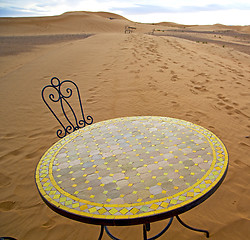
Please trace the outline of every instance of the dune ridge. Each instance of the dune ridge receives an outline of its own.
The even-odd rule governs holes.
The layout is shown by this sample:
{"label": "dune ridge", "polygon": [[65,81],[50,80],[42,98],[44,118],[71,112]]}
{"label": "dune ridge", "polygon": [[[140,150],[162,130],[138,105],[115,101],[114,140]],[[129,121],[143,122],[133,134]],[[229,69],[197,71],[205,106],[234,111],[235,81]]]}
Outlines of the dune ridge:
{"label": "dune ridge", "polygon": [[235,26],[229,26],[221,24],[207,25],[187,25],[170,22],[159,22],[161,23],[156,23],[153,25],[160,26],[164,26],[178,28],[187,28],[189,29],[194,27],[198,27],[199,29],[204,28],[204,29],[208,28],[216,30],[217,29],[223,30],[222,29],[228,30],[232,30],[244,32],[250,32],[250,27],[249,25],[241,26],[233,25]]}
{"label": "dune ridge", "polygon": [[[38,161],[48,148],[58,140],[55,133],[58,128],[58,124],[41,100],[41,90],[54,75],[62,80],[71,79],[78,84],[81,94],[85,113],[94,116],[94,122],[125,116],[166,116],[183,119],[205,127],[217,135],[224,143],[228,150],[230,163],[228,173],[220,188],[206,201],[197,207],[183,214],[182,219],[192,226],[208,229],[211,235],[210,240],[246,240],[250,234],[249,224],[250,220],[250,191],[249,187],[250,175],[249,151],[250,147],[250,55],[230,47],[214,43],[204,43],[177,37],[177,31],[171,36],[149,35],[155,25],[135,23],[123,19],[107,13],[80,13],[64,14],[58,17],[46,17],[33,19],[0,19],[0,37],[12,37],[16,40],[5,41],[5,48],[14,50],[0,55],[0,128],[0,236],[11,236],[21,240],[46,239],[50,240],[65,239],[98,239],[99,226],[80,223],[60,216],[47,207],[41,199],[35,186],[34,173]],[[204,239],[204,235],[187,230],[174,221],[168,232],[159,239]],[[112,227],[111,232],[121,239],[142,239],[142,226],[130,227]],[[205,28],[201,26],[194,26],[190,28],[198,36],[214,40],[214,34],[197,33]],[[153,223],[150,236],[162,230],[167,221]],[[137,28],[133,34],[124,34],[124,27],[128,24]],[[228,43],[237,41],[236,39],[222,34],[218,39]],[[92,34],[86,38],[73,38],[82,34]],[[205,31],[213,31],[214,27],[206,26]],[[174,27],[161,26],[167,31]],[[188,36],[193,33],[183,32]],[[105,235],[104,240],[110,239]]]}
{"label": "dune ridge", "polygon": [[103,32],[120,32],[124,31],[124,23],[131,22],[125,18],[116,14],[101,12],[85,12],[68,12],[58,16],[44,17],[33,17],[11,18],[0,18],[0,25],[1,35],[21,35],[44,34],[74,33]]}
{"label": "dune ridge", "polygon": [[213,29],[214,30],[230,30],[239,31],[247,33],[250,33],[250,25],[242,26],[228,26],[220,24],[210,25],[186,25],[169,22],[165,22],[148,24],[135,23],[117,14],[105,12],[95,12],[79,11],[77,12],[67,12],[58,16],[42,17],[16,17],[10,18],[4,17],[0,17],[0,36],[13,35],[11,36],[20,35],[45,34],[82,33],[113,32],[124,32],[124,26],[132,24],[132,25],[137,27],[137,32],[146,32],[158,27],[163,29],[171,29],[175,28],[180,29],[190,29],[195,28],[196,30],[200,29],[209,30]]}

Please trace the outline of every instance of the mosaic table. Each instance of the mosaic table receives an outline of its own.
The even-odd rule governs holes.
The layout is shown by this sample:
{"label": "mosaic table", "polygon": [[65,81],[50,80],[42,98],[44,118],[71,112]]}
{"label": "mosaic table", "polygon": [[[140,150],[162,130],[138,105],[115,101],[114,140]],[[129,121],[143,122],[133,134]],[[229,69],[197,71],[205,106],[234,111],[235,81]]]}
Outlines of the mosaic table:
{"label": "mosaic table", "polygon": [[125,117],[96,123],[74,132],[54,144],[43,156],[38,164],[36,171],[36,183],[40,194],[44,201],[55,211],[67,217],[87,223],[103,225],[119,225],[144,224],[176,216],[196,206],[208,198],[219,186],[226,175],[228,164],[228,155],[225,147],[219,138],[205,128],[183,120],[165,117]]}

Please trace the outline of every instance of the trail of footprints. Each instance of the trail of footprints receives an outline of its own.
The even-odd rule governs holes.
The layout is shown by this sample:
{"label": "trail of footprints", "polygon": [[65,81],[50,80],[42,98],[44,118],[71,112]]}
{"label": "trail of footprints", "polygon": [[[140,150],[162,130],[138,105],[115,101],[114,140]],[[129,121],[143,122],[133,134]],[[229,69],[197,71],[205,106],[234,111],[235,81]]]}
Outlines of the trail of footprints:
{"label": "trail of footprints", "polygon": [[[153,37],[150,37],[142,35],[131,35],[120,45],[120,50],[125,53],[124,56],[122,54],[121,57],[128,56],[124,59],[125,65],[123,62],[123,69],[129,73],[135,74],[135,79],[139,78],[139,74],[143,72],[144,68],[148,67],[152,68],[152,75],[159,73],[165,73],[167,78],[173,82],[175,82],[179,80],[177,73],[172,69],[171,65],[175,65],[180,64],[178,61],[168,57],[168,54],[165,52],[161,53],[157,41],[155,41]],[[115,68],[115,66],[120,67],[121,59],[116,59],[116,61],[106,64],[102,71],[96,76],[103,77],[108,70]],[[180,59],[180,56],[183,51],[187,51],[184,47],[177,43],[173,43],[169,40],[163,39],[163,41],[172,48],[174,48],[178,53]],[[127,56],[128,52],[131,55]],[[193,71],[192,69],[189,71]]]}
{"label": "trail of footprints", "polygon": [[250,116],[249,116],[243,112],[243,111],[239,109],[239,104],[230,100],[230,99],[222,94],[217,94],[217,100],[218,98],[217,104],[219,107],[223,107],[227,112],[228,115],[240,115],[245,117],[249,119],[250,121]]}
{"label": "trail of footprints", "polygon": [[[231,66],[217,60],[210,58],[209,55],[200,55],[196,52],[188,49],[177,41],[171,39],[163,38],[161,39],[166,47],[162,53],[161,50],[162,48],[155,39],[146,35],[136,35],[130,34],[120,45],[120,51],[119,56],[108,63],[104,64],[102,70],[97,75],[98,78],[102,79],[103,83],[107,83],[108,81],[107,77],[112,69],[119,69],[123,70],[125,74],[129,73],[134,75],[134,80],[143,77],[144,69],[150,67],[152,70],[150,76],[146,77],[149,88],[157,90],[165,96],[169,94],[162,89],[156,79],[155,74],[166,74],[166,81],[170,80],[173,84],[181,79],[193,94],[197,94],[200,92],[205,93],[210,91],[210,84],[218,84],[218,90],[224,88],[224,82],[229,80],[225,77],[228,72],[234,80],[234,87],[245,87],[241,80],[246,76],[235,67]],[[217,107],[224,107],[230,116],[231,115],[236,113],[245,115],[239,110],[237,110],[237,103],[227,101],[227,99],[219,94],[217,94],[218,103]],[[207,68],[207,72],[212,70],[215,72],[214,76],[211,76],[205,72]],[[240,64],[240,60],[233,56],[236,66]],[[175,58],[168,54],[168,51],[174,51],[176,55]],[[101,89],[90,89],[93,93]],[[95,100],[93,96],[89,101],[95,102]],[[174,69],[180,69],[180,72],[176,73]],[[190,80],[185,76],[190,75]],[[186,77],[185,82],[181,77]],[[217,83],[221,81],[221,85]]]}

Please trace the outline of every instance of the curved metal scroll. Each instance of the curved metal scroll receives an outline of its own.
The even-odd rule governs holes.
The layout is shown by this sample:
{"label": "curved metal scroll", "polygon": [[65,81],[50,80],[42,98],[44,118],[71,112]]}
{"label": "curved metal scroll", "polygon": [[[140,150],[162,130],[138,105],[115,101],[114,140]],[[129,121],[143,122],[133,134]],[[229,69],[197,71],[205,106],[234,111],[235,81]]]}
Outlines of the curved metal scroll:
{"label": "curved metal scroll", "polygon": [[[81,101],[80,94],[79,90],[77,86],[73,81],[69,80],[65,80],[61,82],[56,76],[51,79],[51,84],[46,86],[42,90],[42,98],[45,103],[60,124],[62,128],[57,130],[57,137],[62,138],[68,134],[74,131],[84,127],[93,123],[93,118],[89,115],[85,118]],[[76,93],[76,97],[79,101],[79,107],[81,112],[81,116],[82,117],[78,118],[68,99],[74,95],[74,90]],[[65,121],[61,121],[58,117],[53,109],[52,104],[55,103],[59,103],[63,114],[65,118]],[[48,94],[46,99],[45,94],[49,90],[54,91]],[[48,103],[47,99],[50,101]]]}

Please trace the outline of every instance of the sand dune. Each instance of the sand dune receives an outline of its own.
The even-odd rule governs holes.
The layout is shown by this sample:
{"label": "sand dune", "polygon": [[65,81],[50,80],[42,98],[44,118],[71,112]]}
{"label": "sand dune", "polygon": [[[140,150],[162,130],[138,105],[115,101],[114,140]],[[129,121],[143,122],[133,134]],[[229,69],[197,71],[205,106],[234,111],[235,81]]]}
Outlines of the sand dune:
{"label": "sand dune", "polygon": [[207,25],[188,25],[180,24],[169,22],[161,22],[153,25],[160,26],[164,26],[177,28],[188,29],[193,29],[191,28],[199,29],[203,29],[212,30],[210,29],[217,30],[232,30],[244,32],[250,32],[250,27],[249,25],[243,26],[229,26],[221,24]]}
{"label": "sand dune", "polygon": [[154,35],[157,36],[170,36],[185,39],[196,42],[197,43],[207,44],[209,43],[216,44],[224,48],[225,47],[233,48],[238,51],[248,54],[250,54],[250,35],[249,33],[241,32],[233,30],[214,30],[210,29],[202,30],[196,28],[194,29],[178,29],[174,28],[176,29],[161,30],[163,31],[159,30],[154,31]]}
{"label": "sand dune", "polygon": [[52,34],[75,33],[84,33],[109,32],[124,32],[124,24],[131,22],[122,17],[118,15],[109,13],[102,12],[98,13],[82,12],[68,12],[58,16],[47,17],[13,18],[1,18],[0,23],[1,35],[22,35],[45,34]]}
{"label": "sand dune", "polygon": [[[194,226],[208,229],[211,233],[210,239],[219,240],[249,239],[250,233],[249,225],[250,221],[250,190],[249,186],[250,178],[249,154],[250,146],[250,55],[228,46],[224,47],[216,43],[203,43],[174,36],[163,36],[144,34],[151,31],[156,25],[136,24],[113,14],[103,13],[84,13],[69,13],[54,17],[32,18],[8,18],[0,19],[0,39],[12,36],[12,41],[5,41],[5,48],[16,49],[0,55],[0,112],[1,116],[0,153],[0,236],[11,236],[21,240],[46,239],[50,240],[63,239],[97,239],[99,227],[81,223],[67,219],[53,212],[42,202],[35,185],[34,172],[39,159],[50,146],[57,141],[56,132],[58,125],[42,101],[41,90],[54,75],[62,79],[73,79],[80,88],[85,112],[93,116],[95,122],[123,116],[150,115],[175,117],[196,123],[214,132],[224,143],[228,149],[230,160],[229,172],[224,182],[215,194],[202,204],[183,215],[183,219]],[[160,239],[204,239],[203,235],[185,229],[174,221],[173,227]],[[142,226],[111,228],[113,233],[122,239],[142,239]],[[164,227],[165,221],[152,224],[152,235]],[[132,34],[124,34],[124,28],[127,24],[136,26],[136,31]],[[86,38],[76,38],[82,34],[92,34]],[[231,37],[225,36],[223,41],[232,42]],[[198,25],[191,30],[201,31]],[[18,35],[26,35],[26,38],[18,38]],[[35,39],[36,35],[45,35]],[[104,240],[109,238],[105,235]],[[168,31],[170,27],[165,26]]]}

